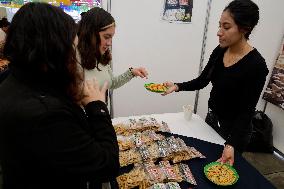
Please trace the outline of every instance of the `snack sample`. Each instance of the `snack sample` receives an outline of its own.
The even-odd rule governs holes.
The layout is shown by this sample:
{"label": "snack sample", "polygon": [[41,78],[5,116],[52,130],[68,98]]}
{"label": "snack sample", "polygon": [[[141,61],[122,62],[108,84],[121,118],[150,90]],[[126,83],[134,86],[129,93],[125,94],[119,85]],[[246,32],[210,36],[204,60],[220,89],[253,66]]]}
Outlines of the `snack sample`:
{"label": "snack sample", "polygon": [[227,164],[222,164],[218,162],[212,162],[204,167],[204,172],[207,178],[212,182],[216,184],[221,186],[225,186],[232,185],[238,181],[239,176],[236,171],[233,167]]}
{"label": "snack sample", "polygon": [[145,84],[144,87],[148,90],[152,92],[161,93],[165,92],[167,89],[167,87],[162,84],[152,83],[147,83],[149,84]]}

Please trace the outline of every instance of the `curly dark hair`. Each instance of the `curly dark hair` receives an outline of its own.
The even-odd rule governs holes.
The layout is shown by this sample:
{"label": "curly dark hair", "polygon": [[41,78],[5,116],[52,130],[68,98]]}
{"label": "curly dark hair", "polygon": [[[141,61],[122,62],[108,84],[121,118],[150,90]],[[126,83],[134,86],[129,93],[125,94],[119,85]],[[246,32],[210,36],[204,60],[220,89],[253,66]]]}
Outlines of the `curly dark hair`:
{"label": "curly dark hair", "polygon": [[253,1],[249,0],[234,0],[226,7],[225,7],[224,11],[229,11],[235,22],[238,25],[239,29],[244,29],[242,30],[246,31],[245,38],[248,39],[252,31],[257,24],[259,19],[259,8]]}
{"label": "curly dark hair", "polygon": [[10,61],[11,69],[15,68],[23,71],[32,77],[36,81],[46,81],[55,88],[60,90],[70,97],[74,100],[79,100],[82,90],[79,90],[83,81],[83,74],[78,65],[76,58],[75,48],[73,43],[77,33],[76,25],[72,17],[63,12],[60,8],[44,3],[27,3],[19,9],[13,18],[8,32],[4,49],[4,57]]}
{"label": "curly dark hair", "polygon": [[109,50],[102,55],[99,50],[99,46],[101,41],[100,39],[99,32],[106,30],[108,25],[115,23],[115,21],[111,14],[104,10],[103,8],[95,7],[86,12],[79,23],[78,36],[79,40],[78,49],[80,53],[81,57],[81,63],[84,68],[90,70],[96,68],[98,69],[98,63],[105,65],[109,64],[112,58]]}

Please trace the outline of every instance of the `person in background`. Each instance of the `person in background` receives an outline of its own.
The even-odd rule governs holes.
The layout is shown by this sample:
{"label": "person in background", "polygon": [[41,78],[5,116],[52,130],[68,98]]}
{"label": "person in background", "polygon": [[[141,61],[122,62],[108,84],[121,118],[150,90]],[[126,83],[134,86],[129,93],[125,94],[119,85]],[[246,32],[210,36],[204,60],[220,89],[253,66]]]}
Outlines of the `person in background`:
{"label": "person in background", "polygon": [[6,35],[8,31],[10,24],[6,18],[2,18],[0,21],[0,43],[1,47],[3,47],[5,42]]}
{"label": "person in background", "polygon": [[111,14],[104,10],[103,8],[96,7],[86,12],[79,23],[78,35],[79,41],[78,48],[81,59],[81,63],[85,71],[85,75],[86,79],[96,77],[101,87],[106,80],[109,85],[109,89],[115,89],[120,87],[131,80],[133,78],[137,76],[143,78],[147,78],[148,74],[145,68],[141,67],[137,68],[130,68],[124,73],[118,76],[114,76],[111,69],[110,64],[112,57],[110,52],[110,48],[112,44],[112,39],[115,33],[115,21]]}
{"label": "person in background", "polygon": [[210,112],[206,116],[213,115],[214,119],[213,124],[209,123],[210,119],[206,118],[207,123],[213,127],[226,141],[221,158],[217,160],[223,163],[233,164],[235,151],[242,153],[249,142],[252,131],[252,126],[251,122],[255,109],[257,103],[265,83],[268,72],[265,60],[257,50],[247,42],[253,29],[257,25],[259,18],[259,8],[253,1],[247,0],[233,0],[223,11],[219,23],[219,31],[216,33],[219,38],[219,45],[213,51],[206,66],[199,77],[190,81],[181,83],[166,82],[164,83],[168,88],[164,95],[174,92],[185,91],[192,91],[201,89],[207,86],[211,81],[212,87],[208,104]]}
{"label": "person in background", "polygon": [[101,183],[117,177],[119,169],[119,153],[116,135],[105,102],[105,92],[107,88],[106,84],[100,89],[97,82],[90,80],[85,81],[83,72],[78,63],[75,50],[78,42],[76,25],[73,19],[59,8],[45,3],[27,3],[20,8],[14,16],[7,36],[4,48],[4,55],[9,61],[10,75],[0,84],[0,160],[3,176],[3,189],[60,189],[64,188],[73,189],[94,189],[101,188]]}
{"label": "person in background", "polygon": [[5,60],[3,56],[3,48],[5,43],[6,35],[6,34],[8,31],[10,24],[7,19],[5,17],[0,20],[0,83],[8,76],[9,72],[8,65],[9,61]]}

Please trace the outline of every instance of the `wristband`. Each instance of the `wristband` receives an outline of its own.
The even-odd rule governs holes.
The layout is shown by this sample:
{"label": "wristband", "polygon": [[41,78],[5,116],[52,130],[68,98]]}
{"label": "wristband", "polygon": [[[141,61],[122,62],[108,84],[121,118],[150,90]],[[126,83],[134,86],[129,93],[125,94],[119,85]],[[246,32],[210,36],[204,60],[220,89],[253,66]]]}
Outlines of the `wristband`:
{"label": "wristband", "polygon": [[133,67],[130,67],[129,70],[131,73],[134,78],[135,76],[132,71],[133,69]]}
{"label": "wristband", "polygon": [[225,145],[225,147],[230,149],[234,149],[234,147],[230,145]]}

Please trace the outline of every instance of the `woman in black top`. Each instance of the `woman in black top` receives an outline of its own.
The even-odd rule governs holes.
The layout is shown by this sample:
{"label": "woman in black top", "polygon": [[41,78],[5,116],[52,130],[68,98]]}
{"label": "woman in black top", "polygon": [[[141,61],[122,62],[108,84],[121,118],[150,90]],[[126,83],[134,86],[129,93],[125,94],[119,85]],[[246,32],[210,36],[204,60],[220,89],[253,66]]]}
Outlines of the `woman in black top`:
{"label": "woman in black top", "polygon": [[10,61],[9,68],[10,72],[8,76],[0,85],[0,161],[3,173],[3,189],[82,189],[99,188],[100,183],[107,181],[116,177],[119,169],[119,161],[118,146],[115,132],[105,102],[106,84],[100,90],[97,83],[89,81],[84,82],[82,70],[76,59],[75,49],[77,44],[76,25],[73,19],[59,8],[43,3],[28,3],[21,7],[13,18],[4,48],[4,56]]}
{"label": "woman in black top", "polygon": [[206,66],[199,77],[190,81],[181,83],[165,82],[164,84],[169,87],[164,95],[174,92],[198,90],[204,88],[211,82],[213,86],[210,95],[208,106],[216,116],[219,124],[218,131],[226,140],[225,146],[221,157],[218,161],[223,162],[234,163],[234,151],[243,152],[250,139],[252,129],[251,120],[257,103],[264,85],[268,71],[266,64],[264,59],[258,51],[248,43],[249,36],[259,19],[259,10],[256,4],[249,0],[234,0],[224,9],[219,22],[219,30],[217,34],[219,38],[219,46],[214,49]]}

